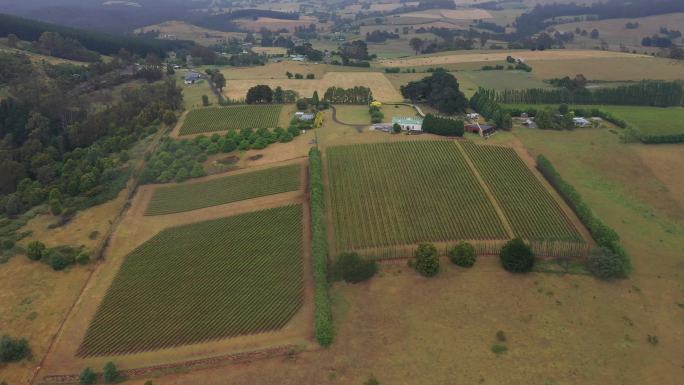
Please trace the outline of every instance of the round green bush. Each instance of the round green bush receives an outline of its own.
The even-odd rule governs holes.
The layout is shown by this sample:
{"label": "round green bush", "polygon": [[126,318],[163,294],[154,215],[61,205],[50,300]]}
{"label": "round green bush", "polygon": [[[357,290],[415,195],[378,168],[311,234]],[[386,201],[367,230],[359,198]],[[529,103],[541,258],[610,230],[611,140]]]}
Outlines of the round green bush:
{"label": "round green bush", "polygon": [[624,258],[605,247],[600,247],[593,250],[588,257],[586,266],[590,273],[600,279],[623,278],[627,276],[628,269]]}
{"label": "round green bush", "polygon": [[342,279],[347,282],[352,283],[357,283],[365,281],[371,278],[377,271],[377,265],[375,261],[364,259],[356,253],[350,252],[348,253],[342,253],[337,257],[335,265],[335,273],[338,279]]}
{"label": "round green bush", "polygon": [[32,241],[32,242],[28,244],[27,253],[28,258],[35,261],[40,260],[43,256],[44,253],[46,249],[46,247],[42,242],[38,241]]}
{"label": "round green bush", "polygon": [[427,243],[424,243],[419,245],[414,254],[414,259],[410,261],[417,272],[426,277],[431,277],[436,275],[439,271],[439,255],[435,246]]}
{"label": "round green bush", "polygon": [[535,262],[535,257],[529,246],[521,238],[517,237],[506,243],[501,250],[500,254],[500,258],[503,268],[509,272],[522,273],[531,271]]}
{"label": "round green bush", "polygon": [[476,260],[476,255],[474,246],[472,244],[465,242],[461,242],[455,246],[448,251],[448,256],[452,263],[462,267],[472,267]]}
{"label": "round green bush", "polygon": [[81,265],[85,265],[89,263],[90,262],[90,258],[88,254],[84,252],[81,252],[76,258],[76,262]]}
{"label": "round green bush", "polygon": [[58,271],[64,270],[69,264],[68,260],[60,253],[54,251],[50,253],[49,258],[49,263],[53,270]]}

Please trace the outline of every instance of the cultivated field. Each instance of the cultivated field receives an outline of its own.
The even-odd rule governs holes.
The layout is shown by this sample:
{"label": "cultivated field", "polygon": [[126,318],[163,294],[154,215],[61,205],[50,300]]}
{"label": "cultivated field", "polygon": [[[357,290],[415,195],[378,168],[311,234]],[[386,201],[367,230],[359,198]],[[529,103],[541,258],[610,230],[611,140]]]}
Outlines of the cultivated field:
{"label": "cultivated field", "polygon": [[235,106],[215,108],[206,108],[191,110],[187,115],[179,133],[181,135],[189,135],[233,129],[254,128],[275,128],[278,124],[279,119],[282,106],[278,105],[270,105],[266,106]]}
{"label": "cultivated field", "polygon": [[78,356],[116,355],[171,347],[279,329],[286,324],[302,305],[303,292],[302,261],[302,205],[293,205],[166,229],[134,250],[125,260],[92,321],[78,351]]}
{"label": "cultivated field", "polygon": [[295,164],[293,165],[270,168],[264,170],[228,176],[201,182],[180,184],[172,186],[161,186],[156,188],[144,215],[161,215],[187,211],[270,195],[297,190],[301,188],[301,165]]}
{"label": "cultivated field", "polygon": [[[548,242],[549,249],[537,249],[543,253],[581,253],[584,249],[582,237],[550,193],[531,172],[512,149],[508,148],[442,141],[412,141],[414,142],[385,143],[332,147],[327,150],[332,216],[337,251],[358,250],[373,256],[393,256],[391,249],[426,241],[446,243],[460,240],[489,241],[505,240],[517,234],[531,241]],[[560,241],[567,250],[549,245]]]}
{"label": "cultivated field", "polygon": [[371,88],[375,98],[381,101],[402,101],[403,97],[400,94],[392,85],[383,73],[375,72],[327,72],[323,77],[312,80],[300,79],[286,79],[284,70],[274,74],[279,78],[261,78],[249,79],[229,80],[224,91],[225,96],[232,99],[237,99],[244,98],[248,90],[256,84],[266,84],[273,88],[280,87],[298,92],[301,97],[311,97],[317,90],[321,98],[329,87],[335,86],[345,88],[351,88],[357,86],[365,86]]}
{"label": "cultivated field", "polygon": [[506,239],[506,231],[493,206],[463,157],[454,143],[445,141],[431,142],[412,142],[358,145],[329,148],[327,152],[334,231],[338,251],[416,243],[422,241],[444,241],[464,239]]}
{"label": "cultivated field", "polygon": [[514,233],[528,240],[539,240],[581,242],[582,238],[577,230],[563,213],[558,204],[522,161],[513,149],[505,147],[476,145],[471,143],[463,143],[463,148],[490,189],[510,223]]}

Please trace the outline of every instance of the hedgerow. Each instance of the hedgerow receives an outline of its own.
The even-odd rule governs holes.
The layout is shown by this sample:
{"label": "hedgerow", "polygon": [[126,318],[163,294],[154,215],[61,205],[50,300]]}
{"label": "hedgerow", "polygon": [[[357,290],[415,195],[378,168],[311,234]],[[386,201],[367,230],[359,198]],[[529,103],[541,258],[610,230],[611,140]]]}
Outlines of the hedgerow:
{"label": "hedgerow", "polygon": [[632,269],[629,256],[620,243],[619,235],[611,228],[597,218],[576,189],[562,178],[548,159],[542,155],[539,155],[537,161],[537,168],[564,199],[577,215],[579,218],[589,230],[593,238],[600,247],[604,247],[612,252],[621,262],[621,269],[613,269],[613,274],[610,276],[601,275],[600,278],[623,278],[627,276]]}
{"label": "hedgerow", "polygon": [[309,153],[310,192],[313,266],[315,286],[315,338],[321,346],[329,346],[333,341],[334,333],[330,300],[328,291],[329,287],[328,280],[328,254],[327,235],[325,219],[325,207],[324,188],[322,176],[322,163],[320,151],[316,148],[312,148]]}

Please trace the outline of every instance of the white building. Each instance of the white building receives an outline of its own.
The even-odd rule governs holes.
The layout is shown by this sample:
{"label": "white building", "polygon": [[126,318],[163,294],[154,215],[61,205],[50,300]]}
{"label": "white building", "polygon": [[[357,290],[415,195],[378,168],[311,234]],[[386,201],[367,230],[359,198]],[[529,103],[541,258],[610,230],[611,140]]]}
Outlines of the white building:
{"label": "white building", "polygon": [[422,132],[423,119],[415,117],[392,117],[392,125],[397,124],[401,126],[402,130],[410,132]]}

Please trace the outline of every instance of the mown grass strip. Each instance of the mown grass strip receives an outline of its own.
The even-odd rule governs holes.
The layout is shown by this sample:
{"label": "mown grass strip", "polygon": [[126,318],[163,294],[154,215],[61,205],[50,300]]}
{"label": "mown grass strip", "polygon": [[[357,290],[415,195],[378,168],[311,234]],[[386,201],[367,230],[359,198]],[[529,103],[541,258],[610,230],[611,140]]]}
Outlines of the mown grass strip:
{"label": "mown grass strip", "polygon": [[157,187],[146,210],[145,215],[161,215],[187,211],[235,202],[243,200],[297,190],[301,188],[301,165],[296,164],[287,166],[271,168],[253,172],[228,176],[197,183],[189,183],[171,186]]}
{"label": "mown grass strip", "polygon": [[329,346],[334,338],[334,331],[329,293],[328,270],[328,250],[325,214],[325,203],[323,179],[323,168],[320,151],[314,147],[309,151],[310,193],[312,240],[312,251],[315,292],[315,338],[321,346]]}

